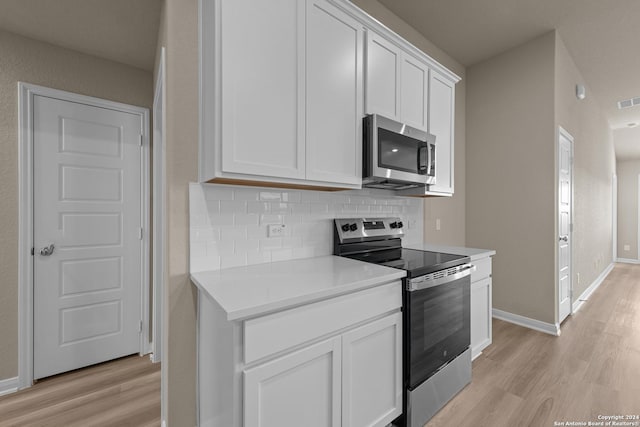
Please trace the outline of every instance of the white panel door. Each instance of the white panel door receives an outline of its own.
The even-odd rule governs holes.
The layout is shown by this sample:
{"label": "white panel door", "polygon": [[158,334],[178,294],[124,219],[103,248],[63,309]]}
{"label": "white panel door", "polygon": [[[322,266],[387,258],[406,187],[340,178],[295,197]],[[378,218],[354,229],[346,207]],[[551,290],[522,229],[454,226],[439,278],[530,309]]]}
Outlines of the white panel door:
{"label": "white panel door", "polygon": [[430,73],[428,116],[429,114],[429,133],[435,135],[436,139],[436,184],[429,187],[430,191],[446,193],[454,193],[454,97],[455,93],[453,83],[440,76],[435,72]]}
{"label": "white panel door", "polygon": [[139,237],[141,222],[141,116],[133,114],[35,95],[33,105],[34,163],[34,379],[40,378],[138,352],[139,348],[139,324],[141,317],[141,259],[142,243]]}
{"label": "white panel door", "polygon": [[402,122],[410,126],[427,131],[428,88],[429,80],[429,70],[427,66],[409,55],[404,55],[402,59],[401,80],[401,104]]}
{"label": "white panel door", "polygon": [[559,137],[558,178],[558,231],[559,235],[558,244],[558,298],[559,306],[558,323],[562,322],[571,312],[571,243],[572,235],[571,230],[572,166],[572,138],[567,134],[560,130]]}
{"label": "white panel door", "polygon": [[342,427],[383,427],[402,413],[402,313],[397,313],[343,334],[343,414]]}
{"label": "white panel door", "polygon": [[[305,3],[297,0],[273,0],[264,2],[252,0],[220,1],[222,19],[220,33],[221,52],[222,106],[222,171],[263,176],[305,179],[304,107],[304,17]],[[214,120],[210,117],[203,120]]]}
{"label": "white panel door", "polygon": [[250,369],[244,371],[244,427],[341,427],[341,346],[340,337],[335,337]]}
{"label": "white panel door", "polygon": [[366,69],[365,82],[366,80],[365,108],[367,114],[380,114],[386,117],[400,121],[401,116],[400,107],[400,94],[401,52],[397,47],[375,33],[367,31]]}
{"label": "white panel door", "polygon": [[307,4],[306,95],[306,179],[357,185],[361,183],[362,147],[362,81],[363,27],[356,21],[327,2],[314,0]]}

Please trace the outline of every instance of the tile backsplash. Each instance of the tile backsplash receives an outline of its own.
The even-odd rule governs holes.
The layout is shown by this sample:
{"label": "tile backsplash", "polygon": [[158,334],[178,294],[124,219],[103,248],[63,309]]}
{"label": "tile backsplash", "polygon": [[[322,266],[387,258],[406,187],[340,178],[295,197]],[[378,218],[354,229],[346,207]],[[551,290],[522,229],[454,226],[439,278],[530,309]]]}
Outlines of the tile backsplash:
{"label": "tile backsplash", "polygon": [[[194,272],[269,262],[328,255],[333,253],[333,218],[399,216],[405,224],[404,245],[421,244],[423,239],[423,200],[418,198],[402,197],[395,196],[391,191],[369,189],[335,192],[326,192],[306,190],[287,190],[191,183],[190,188],[190,269]],[[267,229],[269,224],[285,224],[284,235],[280,237],[268,237]]]}

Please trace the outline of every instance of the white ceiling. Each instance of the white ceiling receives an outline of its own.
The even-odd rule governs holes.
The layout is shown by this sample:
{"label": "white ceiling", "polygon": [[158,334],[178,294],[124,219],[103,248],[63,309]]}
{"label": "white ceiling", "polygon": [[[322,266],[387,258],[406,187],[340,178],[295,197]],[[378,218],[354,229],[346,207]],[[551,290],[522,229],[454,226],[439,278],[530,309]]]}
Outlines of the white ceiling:
{"label": "white ceiling", "polygon": [[161,0],[0,0],[0,28],[26,37],[43,41],[70,49],[97,56],[150,71],[153,69],[155,56],[160,14]]}
{"label": "white ceiling", "polygon": [[616,104],[618,100],[640,96],[640,53],[638,45],[640,41],[640,1],[636,0],[391,0],[379,0],[389,9],[408,23],[439,47],[465,66],[473,65],[532,39],[553,29],[557,29],[587,84],[590,94],[595,97],[613,129],[625,128],[625,148],[618,153],[618,142],[614,139],[618,158],[640,157],[640,127],[626,129],[629,122],[640,122],[640,106],[618,111]]}
{"label": "white ceiling", "polygon": [[[640,122],[640,106],[620,111],[616,105],[617,100],[640,96],[640,55],[638,51],[640,11],[640,0],[379,0],[388,8],[465,66],[473,65],[556,28],[586,81],[592,96],[599,102],[613,129],[624,129],[614,135],[624,135],[624,144],[615,138],[617,157],[622,158],[640,158],[640,126],[632,129],[626,128],[629,122]],[[161,0],[0,0],[0,29],[147,70],[153,70],[160,14]]]}

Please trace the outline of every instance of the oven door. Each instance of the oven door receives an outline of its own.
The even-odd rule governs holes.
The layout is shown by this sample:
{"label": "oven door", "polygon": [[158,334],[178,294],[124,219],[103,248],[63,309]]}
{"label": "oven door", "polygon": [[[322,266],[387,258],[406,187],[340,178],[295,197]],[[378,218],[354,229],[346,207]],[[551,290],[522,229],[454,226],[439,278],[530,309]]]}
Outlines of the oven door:
{"label": "oven door", "polygon": [[441,284],[423,289],[405,292],[405,337],[406,361],[408,386],[410,390],[415,388],[445,365],[467,349],[470,345],[470,275]]}

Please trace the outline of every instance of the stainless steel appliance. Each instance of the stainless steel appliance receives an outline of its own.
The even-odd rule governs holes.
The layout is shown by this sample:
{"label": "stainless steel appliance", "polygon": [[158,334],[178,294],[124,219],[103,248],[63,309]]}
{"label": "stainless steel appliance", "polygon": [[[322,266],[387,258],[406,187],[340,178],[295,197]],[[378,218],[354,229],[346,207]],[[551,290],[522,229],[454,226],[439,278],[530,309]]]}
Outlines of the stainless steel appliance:
{"label": "stainless steel appliance", "polygon": [[403,415],[393,422],[398,426],[421,427],[456,394],[471,381],[470,318],[470,274],[475,268],[466,256],[402,248],[401,239],[404,234],[404,225],[400,218],[350,218],[335,220],[334,235],[334,254],[405,270],[408,276],[403,282],[403,360],[404,406]]}
{"label": "stainless steel appliance", "polygon": [[363,185],[367,187],[399,190],[435,184],[435,136],[379,115],[367,115],[363,120],[363,134],[364,138],[363,153]]}

